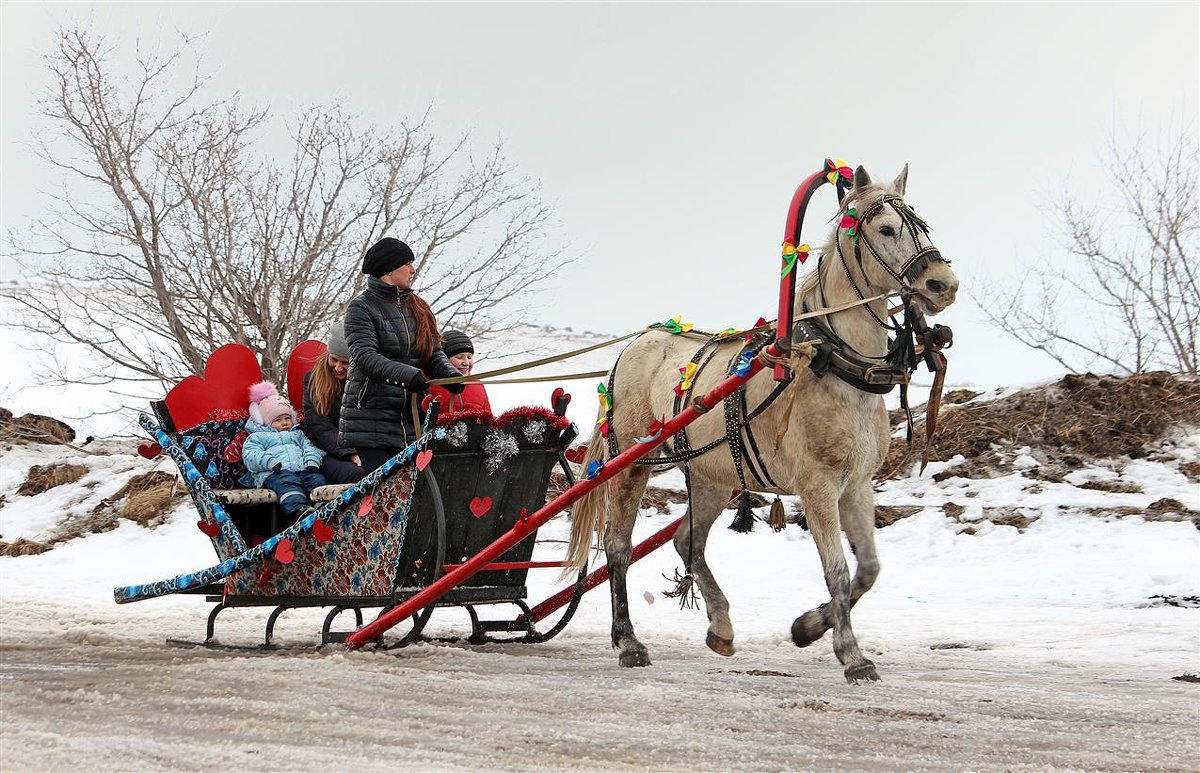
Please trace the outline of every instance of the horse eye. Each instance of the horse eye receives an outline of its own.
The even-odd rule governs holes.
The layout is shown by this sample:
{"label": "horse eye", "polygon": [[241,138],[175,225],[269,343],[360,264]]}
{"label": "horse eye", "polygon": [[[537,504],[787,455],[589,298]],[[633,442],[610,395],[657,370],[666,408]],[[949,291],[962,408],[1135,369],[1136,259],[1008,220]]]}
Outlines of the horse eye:
{"label": "horse eye", "polygon": [[895,235],[895,231],[893,227],[889,225],[885,225],[880,228],[881,235],[890,237]]}

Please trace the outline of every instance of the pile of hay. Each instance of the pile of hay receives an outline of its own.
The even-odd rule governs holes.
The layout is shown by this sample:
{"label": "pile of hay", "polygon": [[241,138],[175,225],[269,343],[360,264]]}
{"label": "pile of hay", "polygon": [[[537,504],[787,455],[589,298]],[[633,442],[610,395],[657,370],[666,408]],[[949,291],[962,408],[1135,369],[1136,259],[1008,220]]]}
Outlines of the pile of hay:
{"label": "pile of hay", "polygon": [[63,422],[50,417],[32,414],[26,414],[15,418],[10,410],[0,407],[0,442],[6,441],[13,444],[35,443],[54,444],[68,444],[75,440],[76,434],[72,428]]}
{"label": "pile of hay", "polygon": [[20,485],[17,490],[17,494],[23,496],[34,496],[61,485],[73,483],[79,480],[89,470],[85,465],[64,463],[57,463],[48,465],[35,465],[30,468],[25,480]]}
{"label": "pile of hay", "polygon": [[[1137,459],[1146,455],[1150,446],[1175,429],[1200,426],[1200,382],[1163,371],[1126,376],[1068,375],[1056,383],[1018,393],[1002,399],[943,406],[929,460],[947,460],[958,454],[982,467],[990,467],[998,461],[994,448],[1006,446],[1029,446],[1051,458],[1061,459],[1067,466],[1080,466],[1084,460],[1129,456]],[[913,445],[909,448],[903,438],[894,439],[881,474],[885,478],[895,477],[921,457],[924,434],[924,417],[917,421]]]}
{"label": "pile of hay", "polygon": [[[33,555],[44,552],[61,543],[89,534],[106,532],[116,528],[122,519],[131,520],[149,529],[162,523],[173,508],[177,498],[184,496],[186,488],[176,484],[176,475],[161,471],[151,471],[131,478],[118,492],[103,500],[86,515],[67,519],[59,524],[42,540],[38,541],[21,538],[11,543],[0,542],[0,555],[14,556]],[[58,465],[54,467],[80,467],[84,472],[87,468],[80,465]]]}

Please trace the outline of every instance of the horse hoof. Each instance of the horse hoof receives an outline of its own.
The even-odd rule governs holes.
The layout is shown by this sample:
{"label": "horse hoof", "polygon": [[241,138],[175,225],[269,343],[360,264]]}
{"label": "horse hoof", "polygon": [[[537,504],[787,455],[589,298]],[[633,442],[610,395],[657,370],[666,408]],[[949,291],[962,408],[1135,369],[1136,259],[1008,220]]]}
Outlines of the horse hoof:
{"label": "horse hoof", "polygon": [[711,650],[720,655],[725,656],[731,656],[735,654],[734,643],[732,639],[726,639],[717,635],[710,631],[706,637],[706,644]]}
{"label": "horse hoof", "polygon": [[825,624],[823,615],[820,610],[811,610],[798,617],[793,623],[791,629],[792,638],[797,647],[806,647],[820,639],[828,629]]}
{"label": "horse hoof", "polygon": [[852,684],[856,684],[873,681],[880,681],[880,678],[873,663],[868,660],[859,665],[847,667],[845,670],[845,676],[848,683]]}
{"label": "horse hoof", "polygon": [[636,649],[623,651],[619,657],[619,662],[622,667],[643,667],[652,665],[647,651],[643,646]]}

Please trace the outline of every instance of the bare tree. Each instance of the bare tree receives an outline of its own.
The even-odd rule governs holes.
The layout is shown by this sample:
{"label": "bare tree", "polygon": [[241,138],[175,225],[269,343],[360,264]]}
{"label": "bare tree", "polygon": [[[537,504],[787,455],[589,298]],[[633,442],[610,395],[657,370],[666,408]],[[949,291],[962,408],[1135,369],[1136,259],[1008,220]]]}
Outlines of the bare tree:
{"label": "bare tree", "polygon": [[16,324],[59,341],[86,346],[101,377],[169,383],[188,373],[201,373],[207,355],[224,342],[245,343],[259,355],[267,378],[281,377],[286,355],[298,341],[320,336],[363,284],[358,262],[367,246],[384,234],[405,238],[418,254],[419,287],[442,323],[484,333],[506,322],[502,302],[529,290],[552,273],[560,255],[542,250],[549,213],[532,181],[521,178],[496,147],[482,160],[472,158],[465,137],[443,149],[427,129],[425,119],[379,131],[360,127],[338,107],[314,109],[296,120],[290,158],[257,152],[268,114],[242,109],[236,96],[204,103],[207,80],[185,63],[196,44],[190,38],[169,57],[138,54],[132,76],[119,77],[113,48],[79,30],[67,30],[47,59],[55,87],[41,102],[43,114],[63,135],[37,144],[37,153],[66,173],[68,183],[55,199],[57,211],[33,224],[28,237],[9,236],[19,256],[38,260],[31,283],[10,293],[25,309]]}
{"label": "bare tree", "polygon": [[1110,138],[1105,165],[1119,202],[1114,210],[1082,204],[1077,196],[1065,192],[1055,206],[1070,259],[1063,268],[1028,267],[1016,289],[990,289],[975,296],[991,323],[1034,349],[1044,351],[1065,367],[1075,372],[1100,365],[1122,374],[1160,368],[1195,375],[1200,364],[1197,346],[1200,329],[1200,266],[1198,260],[1197,140],[1194,132],[1184,129],[1156,145],[1141,137],[1127,146]]}

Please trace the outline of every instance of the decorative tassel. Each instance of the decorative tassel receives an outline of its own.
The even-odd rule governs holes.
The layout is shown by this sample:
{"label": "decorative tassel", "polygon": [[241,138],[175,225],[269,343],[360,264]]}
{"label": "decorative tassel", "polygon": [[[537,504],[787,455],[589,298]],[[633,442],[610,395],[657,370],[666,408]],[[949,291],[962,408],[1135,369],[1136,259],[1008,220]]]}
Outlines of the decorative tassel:
{"label": "decorative tassel", "polygon": [[784,530],[787,524],[785,509],[780,497],[777,495],[771,506],[768,521],[769,526],[776,532]]}
{"label": "decorative tassel", "polygon": [[754,516],[751,503],[751,497],[749,491],[743,490],[739,496],[739,502],[736,515],[730,526],[730,529],[740,533],[747,533],[753,531],[754,521]]}
{"label": "decorative tassel", "polygon": [[681,576],[676,568],[674,577],[667,577],[664,573],[663,578],[675,584],[675,588],[669,591],[664,591],[663,595],[668,598],[679,598],[681,609],[690,609],[698,607],[698,600],[694,584],[694,579],[690,572]]}

